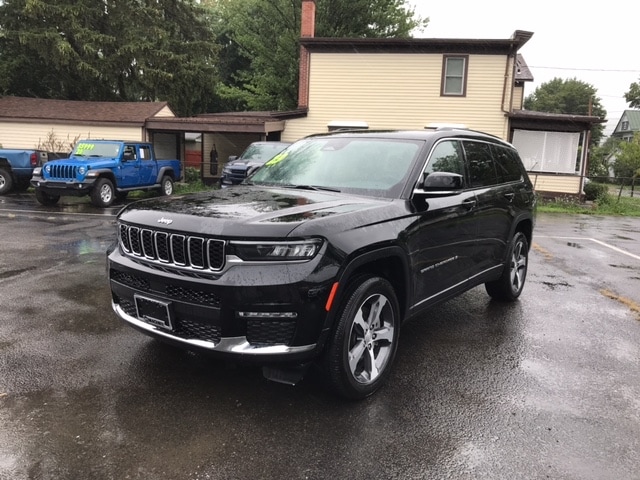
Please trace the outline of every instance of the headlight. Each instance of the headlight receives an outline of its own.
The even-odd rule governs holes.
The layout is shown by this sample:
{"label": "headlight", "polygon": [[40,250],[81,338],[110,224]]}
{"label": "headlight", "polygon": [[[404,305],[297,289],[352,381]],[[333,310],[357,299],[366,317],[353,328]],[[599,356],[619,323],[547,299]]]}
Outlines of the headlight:
{"label": "headlight", "polygon": [[51,171],[51,166],[48,164],[47,163],[44,167],[44,169],[46,173],[50,173]]}
{"label": "headlight", "polygon": [[309,260],[315,257],[323,243],[323,239],[315,239],[296,241],[268,242],[236,241],[229,242],[233,252],[238,257],[246,261],[298,261]]}
{"label": "headlight", "polygon": [[78,168],[78,172],[80,175],[84,175],[86,172],[86,168],[82,166]]}

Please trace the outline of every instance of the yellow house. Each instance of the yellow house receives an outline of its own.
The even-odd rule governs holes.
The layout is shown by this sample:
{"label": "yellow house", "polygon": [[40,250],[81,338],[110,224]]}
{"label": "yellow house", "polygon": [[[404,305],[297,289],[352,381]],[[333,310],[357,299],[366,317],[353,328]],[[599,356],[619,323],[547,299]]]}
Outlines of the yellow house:
{"label": "yellow house", "polygon": [[307,135],[343,128],[384,129],[421,129],[441,125],[454,124],[489,133],[511,142],[518,148],[539,192],[545,195],[581,195],[586,170],[589,134],[592,124],[603,122],[599,117],[550,114],[523,110],[525,83],[534,79],[518,50],[534,36],[532,32],[517,30],[509,39],[435,39],[423,38],[407,39],[315,38],[315,0],[302,0],[299,100],[299,109],[305,115],[287,120],[281,139],[294,141]]}

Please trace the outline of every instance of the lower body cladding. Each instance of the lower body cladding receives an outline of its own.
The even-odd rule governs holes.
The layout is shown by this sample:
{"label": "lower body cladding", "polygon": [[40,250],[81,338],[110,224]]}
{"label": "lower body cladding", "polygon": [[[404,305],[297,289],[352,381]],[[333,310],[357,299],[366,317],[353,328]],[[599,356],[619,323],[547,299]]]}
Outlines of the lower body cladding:
{"label": "lower body cladding", "polygon": [[[320,285],[303,281],[286,284],[257,286],[250,281],[246,284],[224,285],[224,282],[175,274],[139,264],[119,254],[117,249],[109,255],[109,278],[112,295],[112,306],[116,314],[129,325],[148,335],[189,349],[209,352],[232,361],[246,361],[270,367],[264,370],[269,379],[294,384],[305,372],[300,366],[309,362],[319,353],[319,339],[327,328],[325,305],[332,279]],[[311,265],[299,264],[297,268],[308,269]],[[264,278],[270,278],[267,267],[263,273]]]}

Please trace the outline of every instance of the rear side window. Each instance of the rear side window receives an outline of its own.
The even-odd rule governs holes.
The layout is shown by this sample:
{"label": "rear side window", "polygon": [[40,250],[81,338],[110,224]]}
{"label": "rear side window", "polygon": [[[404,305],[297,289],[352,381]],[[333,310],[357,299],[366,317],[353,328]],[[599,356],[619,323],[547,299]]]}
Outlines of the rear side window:
{"label": "rear side window", "polygon": [[478,187],[495,185],[499,183],[495,167],[490,144],[483,142],[477,142],[464,140],[463,145],[469,171],[470,187]]}
{"label": "rear side window", "polygon": [[492,147],[496,164],[496,168],[499,180],[505,183],[519,181],[523,178],[523,168],[517,152],[509,148],[496,145],[493,145]]}

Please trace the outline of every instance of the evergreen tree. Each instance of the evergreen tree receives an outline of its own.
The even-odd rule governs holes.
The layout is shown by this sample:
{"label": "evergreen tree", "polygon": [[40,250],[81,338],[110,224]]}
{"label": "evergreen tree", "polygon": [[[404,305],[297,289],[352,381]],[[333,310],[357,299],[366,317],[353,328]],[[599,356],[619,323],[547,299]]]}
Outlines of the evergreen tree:
{"label": "evergreen tree", "polygon": [[211,97],[215,92],[217,51],[210,26],[209,11],[199,6],[195,0],[4,0],[0,7],[0,71],[4,75],[0,87],[3,94],[77,100],[168,101],[176,112],[184,115],[206,111],[209,105],[201,100]]}

